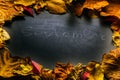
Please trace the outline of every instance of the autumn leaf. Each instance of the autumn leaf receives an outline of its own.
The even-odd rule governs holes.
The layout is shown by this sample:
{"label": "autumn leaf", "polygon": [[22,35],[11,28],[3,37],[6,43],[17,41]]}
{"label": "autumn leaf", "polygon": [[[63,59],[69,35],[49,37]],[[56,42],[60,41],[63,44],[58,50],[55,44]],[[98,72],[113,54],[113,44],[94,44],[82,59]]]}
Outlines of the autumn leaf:
{"label": "autumn leaf", "polygon": [[10,37],[6,30],[4,30],[1,26],[0,29],[0,47],[1,49],[4,45],[5,41],[6,41],[10,39]]}
{"label": "autumn leaf", "polygon": [[25,12],[29,15],[33,17],[34,16],[33,9],[32,8],[23,6],[24,12]]}
{"label": "autumn leaf", "polygon": [[105,75],[108,79],[109,80],[119,80],[120,78],[120,48],[115,48],[117,49],[112,50],[108,53],[104,54],[102,60],[102,67],[104,71]]}
{"label": "autumn leaf", "polygon": [[61,79],[65,80],[71,72],[73,68],[73,65],[69,63],[68,64],[58,63],[57,62],[55,69],[54,67],[53,73],[55,76],[55,80],[63,80]]}
{"label": "autumn leaf", "polygon": [[107,0],[86,0],[84,4],[84,8],[91,9],[92,10],[96,9],[94,10],[99,10],[104,7],[108,5],[109,4]]}
{"label": "autumn leaf", "polygon": [[44,0],[36,0],[36,2],[34,6],[33,7],[37,13],[40,13],[41,12],[41,8],[42,10],[46,5],[46,4]]}
{"label": "autumn leaf", "polygon": [[120,33],[116,31],[114,31],[113,34],[112,39],[114,43],[114,44],[116,47],[120,47]]}
{"label": "autumn leaf", "polygon": [[17,4],[25,6],[30,6],[34,4],[35,4],[36,0],[14,0],[14,4]]}
{"label": "autumn leaf", "polygon": [[[21,69],[21,64],[22,65],[27,65],[30,63],[28,62],[24,59],[19,57],[12,57],[8,49],[6,48],[2,48],[4,49],[0,49],[0,76],[4,78],[7,78],[15,76],[15,70],[17,70]],[[29,73],[26,74],[28,75],[31,73],[27,74]],[[23,70],[21,70],[21,71],[22,71]]]}
{"label": "autumn leaf", "polygon": [[[81,16],[81,14],[82,14],[84,9],[94,10],[101,11],[101,7],[102,8],[108,5],[109,4],[107,0],[85,0],[84,2],[80,1],[76,3],[74,7],[74,11],[77,16]],[[82,2],[82,3],[81,4],[81,2]]]}
{"label": "autumn leaf", "polygon": [[80,80],[81,78],[81,74],[84,70],[84,68],[82,64],[80,63],[78,63],[78,64],[74,66],[70,74],[68,75],[67,80]]}
{"label": "autumn leaf", "polygon": [[36,62],[32,60],[33,72],[33,73],[38,74],[40,74],[42,67],[41,65]]}
{"label": "autumn leaf", "polygon": [[46,0],[46,10],[50,12],[51,13],[58,14],[62,14],[67,12],[67,10],[66,6],[65,1],[61,0]]}
{"label": "autumn leaf", "polygon": [[86,71],[88,71],[89,75],[88,76],[88,80],[104,80],[104,73],[102,68],[100,64],[101,63],[93,62],[89,62],[86,66]]}
{"label": "autumn leaf", "polygon": [[[101,13],[100,11],[100,15],[103,16],[114,16],[118,18],[120,18],[120,4],[119,0],[113,0],[115,1],[110,1],[108,6],[105,7],[104,10],[103,9]],[[116,1],[117,1],[117,2],[116,3]]]}
{"label": "autumn leaf", "polygon": [[0,24],[2,24],[2,26],[5,22],[6,21],[12,20],[12,18],[21,14],[22,14],[23,10],[21,6],[17,6],[12,3],[14,2],[12,2],[8,0],[9,1],[0,1]]}

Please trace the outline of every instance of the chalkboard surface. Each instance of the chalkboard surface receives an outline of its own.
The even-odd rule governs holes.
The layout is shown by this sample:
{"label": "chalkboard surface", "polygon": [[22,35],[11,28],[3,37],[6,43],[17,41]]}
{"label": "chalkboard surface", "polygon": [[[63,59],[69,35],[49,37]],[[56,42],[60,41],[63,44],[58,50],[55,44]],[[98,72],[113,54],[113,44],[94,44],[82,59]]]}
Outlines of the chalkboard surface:
{"label": "chalkboard surface", "polygon": [[95,61],[99,61],[102,59],[102,55],[110,50],[114,48],[112,44],[112,38],[111,40],[112,32],[109,28],[109,26],[101,23],[100,19],[96,18],[92,19],[89,19],[83,16],[84,17],[79,18],[70,14],[59,15],[51,14],[47,13],[49,12],[42,12],[42,13],[38,15],[34,15],[34,17],[25,16],[24,18],[18,19],[14,21],[10,24],[12,25],[8,25],[5,27],[6,29],[9,33],[11,37],[11,39],[8,44],[8,47],[13,55],[23,56],[21,57],[29,56],[34,60],[40,63],[44,66],[50,68],[52,68],[56,62],[61,62],[65,63],[70,62],[73,64],[78,64],[76,63],[81,62],[85,64],[90,61],[97,60]]}

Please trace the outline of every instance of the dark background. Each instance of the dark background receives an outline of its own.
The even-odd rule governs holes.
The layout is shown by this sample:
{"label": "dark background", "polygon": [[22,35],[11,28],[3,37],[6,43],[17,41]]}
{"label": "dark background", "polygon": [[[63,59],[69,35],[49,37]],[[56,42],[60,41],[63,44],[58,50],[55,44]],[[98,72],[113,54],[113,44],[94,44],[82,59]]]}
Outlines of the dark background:
{"label": "dark background", "polygon": [[100,19],[96,18],[93,19],[87,18],[83,16],[80,18],[77,17],[70,14],[59,15],[51,14],[47,13],[49,12],[42,12],[42,13],[38,15],[34,15],[34,17],[27,16],[23,17],[15,18],[12,23],[9,24],[11,25],[5,25],[5,28],[9,33],[11,37],[11,39],[8,43],[8,47],[13,55],[24,56],[29,56],[34,60],[40,63],[45,67],[49,68],[53,68],[56,62],[61,62],[65,63],[70,62],[73,64],[78,64],[76,63],[81,62],[85,64],[90,61],[92,60],[101,61],[102,57],[103,54],[110,51],[110,50],[114,48],[112,44],[112,38],[111,40],[112,32],[109,27],[109,25],[103,24]]}

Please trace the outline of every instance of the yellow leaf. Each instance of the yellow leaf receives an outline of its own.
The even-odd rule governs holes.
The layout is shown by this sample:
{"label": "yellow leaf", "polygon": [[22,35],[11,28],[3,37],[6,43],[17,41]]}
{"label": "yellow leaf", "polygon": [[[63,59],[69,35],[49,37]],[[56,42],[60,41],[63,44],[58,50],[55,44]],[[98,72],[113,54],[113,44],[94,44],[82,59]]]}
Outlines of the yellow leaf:
{"label": "yellow leaf", "polygon": [[36,0],[14,0],[14,4],[20,4],[26,6],[31,6],[29,5],[35,4]]}
{"label": "yellow leaf", "polygon": [[3,44],[5,41],[10,39],[10,37],[8,33],[7,34],[6,30],[4,30],[1,26],[0,28],[0,48],[2,48]]}
{"label": "yellow leaf", "polygon": [[86,0],[84,4],[84,8],[87,8],[92,10],[96,9],[97,10],[101,9],[103,7],[107,6],[109,4],[107,0]]}
{"label": "yellow leaf", "polygon": [[[22,58],[18,57],[12,57],[9,51],[7,50],[9,49],[4,48],[2,49],[0,49],[0,76],[4,78],[7,78],[15,76],[14,71],[17,70],[21,69],[20,65],[22,64],[26,65],[24,64],[28,64],[28,62]],[[28,75],[29,75],[29,74],[28,73]]]}
{"label": "yellow leaf", "polygon": [[65,3],[63,0],[47,0],[46,3],[46,9],[51,13],[58,14],[62,14],[68,12],[66,11],[67,9]]}

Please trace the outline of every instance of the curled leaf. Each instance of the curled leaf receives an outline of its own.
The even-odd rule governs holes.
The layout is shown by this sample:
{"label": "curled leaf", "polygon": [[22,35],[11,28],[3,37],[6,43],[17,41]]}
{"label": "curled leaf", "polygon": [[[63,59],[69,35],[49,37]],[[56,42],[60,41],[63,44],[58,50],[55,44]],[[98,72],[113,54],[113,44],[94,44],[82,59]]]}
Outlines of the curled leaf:
{"label": "curled leaf", "polygon": [[92,10],[96,9],[94,10],[99,10],[104,7],[108,5],[109,4],[107,0],[86,0],[84,4],[84,8],[87,8]]}
{"label": "curled leaf", "polygon": [[0,49],[0,76],[4,78],[7,78],[15,76],[14,71],[17,70],[21,69],[20,65],[23,64],[28,64],[28,62],[26,62],[23,58],[17,57],[12,57],[9,51],[7,50],[9,49],[4,48],[2,49]]}
{"label": "curled leaf", "polygon": [[66,6],[65,1],[61,0],[46,0],[46,9],[51,13],[58,14],[62,14],[67,12],[67,10]]}
{"label": "curled leaf", "polygon": [[90,74],[88,76],[88,80],[104,80],[104,73],[102,68],[100,64],[96,62],[90,62],[86,65],[86,69]]}
{"label": "curled leaf", "polygon": [[116,31],[114,31],[113,34],[112,38],[115,46],[118,47],[120,47],[120,33]]}
{"label": "curled leaf", "polygon": [[81,75],[80,77],[81,74],[84,70],[83,65],[80,63],[79,63],[75,66],[74,66],[70,74],[69,74],[67,79],[70,80],[80,80]]}
{"label": "curled leaf", "polygon": [[27,65],[22,64],[19,66],[19,70],[14,70],[14,73],[17,74],[26,76],[27,75],[32,74],[32,71],[33,67],[31,65],[27,64]]}
{"label": "curled leaf", "polygon": [[[94,10],[101,11],[101,7],[102,8],[110,4],[108,2],[107,0],[85,0],[84,2],[82,1],[77,1],[75,4],[74,9],[75,13],[77,16],[81,16],[82,13],[85,8],[90,10]],[[81,2],[82,2],[82,3],[81,4]]]}
{"label": "curled leaf", "polygon": [[42,67],[41,65],[36,62],[32,60],[33,72],[33,73],[38,74],[40,74]]}
{"label": "curled leaf", "polygon": [[21,14],[23,10],[21,6],[16,6],[12,3],[14,2],[12,2],[8,0],[9,1],[0,1],[0,24],[4,24],[5,21],[12,20],[12,18]]}
{"label": "curled leaf", "polygon": [[[103,9],[105,10],[101,10],[103,11],[99,14],[102,16],[114,16],[118,18],[120,18],[120,10],[119,6],[120,8],[120,4],[119,0],[115,0],[108,3],[110,4]],[[116,1],[117,1],[117,2],[116,3]]]}
{"label": "curled leaf", "polygon": [[23,8],[25,12],[31,16],[34,16],[32,8],[28,7],[26,7],[24,6]]}
{"label": "curled leaf", "polygon": [[32,6],[30,5],[35,4],[36,0],[14,0],[14,4],[19,4],[25,6]]}
{"label": "curled leaf", "polygon": [[40,13],[40,10],[44,8],[46,5],[45,1],[43,0],[36,0],[36,3],[33,8],[34,8],[37,13]]}
{"label": "curled leaf", "polygon": [[7,34],[6,30],[4,30],[1,26],[0,29],[0,47],[1,49],[5,41],[10,39],[10,37],[8,33]]}
{"label": "curled leaf", "polygon": [[67,64],[57,63],[55,69],[54,67],[53,73],[55,76],[55,80],[63,80],[61,79],[65,80],[71,72],[73,68],[73,65],[69,63]]}
{"label": "curled leaf", "polygon": [[108,79],[109,80],[119,80],[120,78],[120,48],[116,48],[118,49],[112,50],[108,53],[104,54],[102,61],[102,67],[104,70],[105,75]]}

